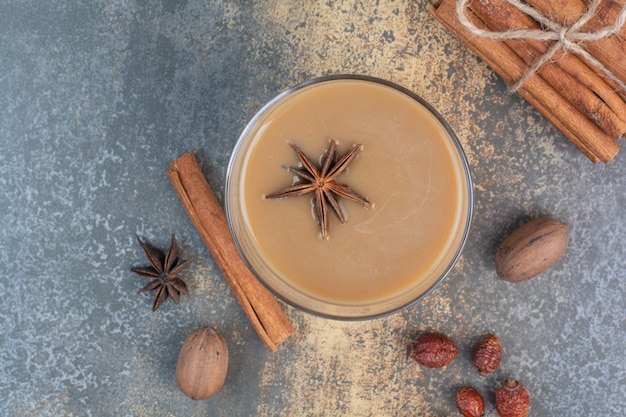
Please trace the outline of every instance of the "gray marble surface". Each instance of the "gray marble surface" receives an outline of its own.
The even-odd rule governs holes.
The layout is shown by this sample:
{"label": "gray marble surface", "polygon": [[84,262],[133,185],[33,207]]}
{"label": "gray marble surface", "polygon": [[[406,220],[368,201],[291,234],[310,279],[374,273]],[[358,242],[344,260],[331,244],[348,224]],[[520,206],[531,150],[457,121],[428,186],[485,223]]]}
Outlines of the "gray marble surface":
{"label": "gray marble surface", "polygon": [[[626,155],[623,150],[610,165],[593,165],[518,95],[507,95],[505,83],[427,13],[427,1],[195,1],[144,0],[78,1],[1,0],[0,5],[0,279],[0,416],[457,416],[453,393],[462,385],[473,385],[486,396],[486,416],[496,416],[492,398],[496,384],[508,375],[525,383],[532,397],[531,416],[621,416],[626,414],[626,262]],[[274,353],[269,353],[248,322],[188,218],[165,174],[169,162],[188,150],[195,153],[212,187],[221,197],[229,155],[244,125],[266,101],[290,86],[316,76],[338,73],[368,74],[394,81],[420,94],[444,115],[460,137],[470,162],[475,184],[475,217],[461,261],[439,288],[417,305],[383,319],[352,323],[320,319],[283,305],[297,332]],[[496,279],[493,262],[494,251],[504,236],[529,218],[550,214],[570,224],[570,244],[564,257],[553,268],[531,282],[515,285]],[[204,324],[218,328],[229,344],[231,362],[225,386],[216,397],[196,403],[177,389],[173,375],[178,353],[187,335]],[[139,234],[165,249],[173,232],[178,236],[184,257],[193,259],[193,266],[184,276],[192,295],[177,306],[170,302],[152,313],[150,294],[135,294],[144,283],[128,269],[146,262],[134,235]],[[405,346],[424,329],[448,333],[459,346],[459,358],[444,370],[426,370],[405,360]],[[502,368],[487,378],[478,377],[470,363],[471,345],[486,331],[499,334],[506,354]]]}

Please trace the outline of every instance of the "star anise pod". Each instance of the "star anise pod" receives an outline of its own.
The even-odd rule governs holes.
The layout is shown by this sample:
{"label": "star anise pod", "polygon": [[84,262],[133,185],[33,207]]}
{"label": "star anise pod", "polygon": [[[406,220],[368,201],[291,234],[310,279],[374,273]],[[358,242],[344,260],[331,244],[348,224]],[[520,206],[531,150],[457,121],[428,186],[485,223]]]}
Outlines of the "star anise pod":
{"label": "star anise pod", "polygon": [[336,149],[337,143],[334,139],[330,139],[330,143],[326,150],[320,167],[316,166],[303,152],[296,144],[290,143],[299,158],[302,168],[287,167],[288,171],[293,173],[299,178],[300,182],[279,192],[267,195],[264,198],[273,199],[304,195],[313,192],[314,194],[316,218],[321,230],[321,237],[325,240],[328,236],[328,204],[333,210],[342,224],[347,220],[339,204],[336,197],[342,197],[360,204],[367,208],[371,208],[371,203],[365,198],[354,192],[349,186],[335,182],[336,177],[343,172],[361,149],[361,144],[354,145],[346,155],[336,160]]}
{"label": "star anise pod", "polygon": [[138,268],[134,267],[130,270],[145,278],[153,280],[137,292],[138,294],[147,291],[156,290],[151,311],[154,311],[170,297],[178,304],[181,292],[189,297],[188,289],[186,285],[177,275],[190,266],[191,260],[180,260],[178,244],[173,234],[169,250],[165,254],[150,244],[144,241],[137,235],[137,239],[144,250],[151,266]]}

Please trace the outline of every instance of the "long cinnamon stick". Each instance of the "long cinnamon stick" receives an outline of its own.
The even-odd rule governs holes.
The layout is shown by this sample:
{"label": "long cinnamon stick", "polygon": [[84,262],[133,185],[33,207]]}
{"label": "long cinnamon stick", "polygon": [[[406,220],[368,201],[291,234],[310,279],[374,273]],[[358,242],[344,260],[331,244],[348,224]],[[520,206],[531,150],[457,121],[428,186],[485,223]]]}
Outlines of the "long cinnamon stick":
{"label": "long cinnamon stick", "polygon": [[[593,162],[602,161],[607,163],[620,151],[616,140],[605,134],[602,130],[567,101],[552,87],[539,76],[535,74],[517,91],[544,116],[551,122],[576,146]],[[432,4],[429,10],[434,17],[458,37],[504,79],[507,83],[512,84],[527,71],[528,65],[504,42],[481,38],[475,36],[462,26],[456,17],[456,8],[454,0],[443,0]],[[467,14],[478,27],[486,28],[484,23],[468,9]]]}
{"label": "long cinnamon stick", "polygon": [[257,280],[240,256],[230,234],[224,211],[214,195],[193,154],[186,153],[171,163],[167,174],[192,222],[207,246],[233,292],[260,337],[271,352],[275,351],[278,345],[292,334],[294,330],[272,293]]}
{"label": "long cinnamon stick", "polygon": [[[539,68],[538,73],[573,105],[577,107],[583,114],[596,123],[605,133],[614,138],[622,136],[626,130],[626,104],[600,76],[581,61],[577,56],[559,51],[552,59]],[[540,29],[538,23],[505,0],[476,1],[469,2],[471,10],[492,30],[501,31],[523,29]],[[530,66],[548,51],[549,46],[547,42],[530,39],[509,39],[504,41]]]}

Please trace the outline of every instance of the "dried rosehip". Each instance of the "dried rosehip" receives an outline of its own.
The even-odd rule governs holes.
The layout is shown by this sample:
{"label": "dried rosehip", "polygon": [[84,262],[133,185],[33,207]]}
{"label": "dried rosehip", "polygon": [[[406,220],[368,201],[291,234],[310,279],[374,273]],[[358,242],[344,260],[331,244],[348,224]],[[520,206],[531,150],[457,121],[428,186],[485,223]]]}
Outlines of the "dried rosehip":
{"label": "dried rosehip", "polygon": [[517,381],[513,379],[508,379],[504,381],[503,386],[497,389],[495,395],[495,403],[497,412],[500,417],[526,417],[528,414],[530,402],[530,396],[525,388]]}
{"label": "dried rosehip", "polygon": [[500,343],[498,339],[495,335],[490,334],[483,337],[474,348],[472,355],[472,360],[480,375],[485,376],[485,375],[494,371],[500,366],[502,358],[502,351]]}
{"label": "dried rosehip", "polygon": [[480,393],[473,388],[469,387],[463,387],[458,390],[456,396],[456,405],[460,413],[465,417],[482,417],[484,414],[484,400]]}
{"label": "dried rosehip", "polygon": [[435,333],[427,333],[420,336],[411,344],[410,348],[409,357],[413,359],[420,364],[429,368],[440,368],[450,363],[455,359],[457,352],[457,348],[453,341],[443,335]]}

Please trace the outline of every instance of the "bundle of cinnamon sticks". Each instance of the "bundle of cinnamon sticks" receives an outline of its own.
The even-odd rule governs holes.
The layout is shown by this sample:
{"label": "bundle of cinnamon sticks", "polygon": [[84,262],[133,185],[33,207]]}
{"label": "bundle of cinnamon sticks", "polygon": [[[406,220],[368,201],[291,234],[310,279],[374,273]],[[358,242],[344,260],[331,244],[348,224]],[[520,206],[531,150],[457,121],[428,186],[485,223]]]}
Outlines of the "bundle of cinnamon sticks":
{"label": "bundle of cinnamon sticks", "polygon": [[[619,140],[625,138],[626,128],[626,91],[622,87],[626,81],[626,24],[617,33],[592,41],[586,41],[581,45],[604,69],[600,68],[580,55],[557,50],[551,57],[526,79],[517,91],[593,162],[610,162],[619,151]],[[556,41],[527,38],[494,39],[478,36],[459,21],[456,5],[457,0],[437,0],[430,7],[430,13],[482,59],[511,86],[520,80],[551,47]],[[543,29],[539,23],[506,0],[470,0],[464,10],[465,15],[475,27],[485,31],[500,32],[533,29]],[[528,4],[545,16],[565,26],[574,24],[588,9],[590,0],[524,0]],[[622,11],[623,5],[621,0],[602,0],[596,9],[594,16],[581,27],[580,31],[591,33],[613,25]]]}

